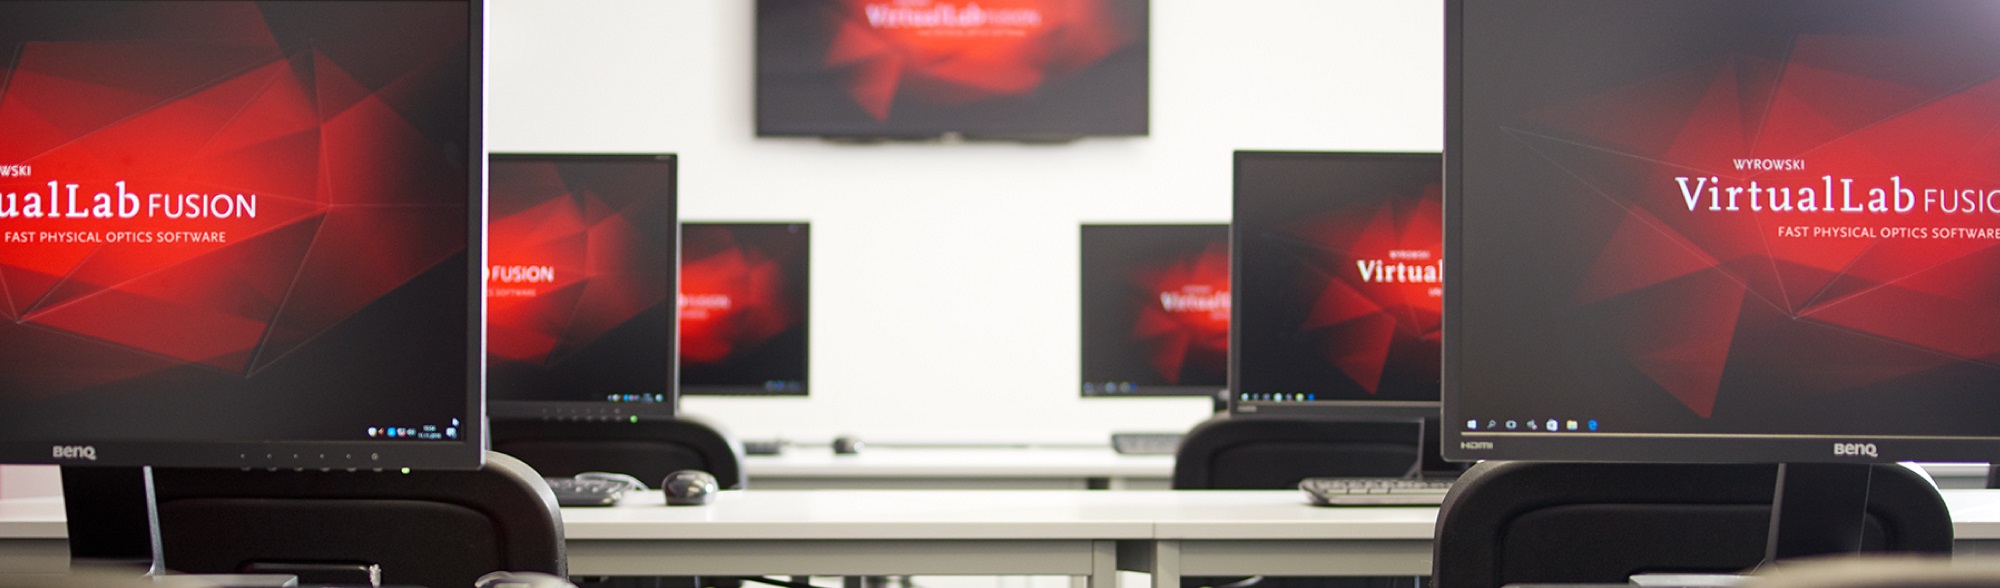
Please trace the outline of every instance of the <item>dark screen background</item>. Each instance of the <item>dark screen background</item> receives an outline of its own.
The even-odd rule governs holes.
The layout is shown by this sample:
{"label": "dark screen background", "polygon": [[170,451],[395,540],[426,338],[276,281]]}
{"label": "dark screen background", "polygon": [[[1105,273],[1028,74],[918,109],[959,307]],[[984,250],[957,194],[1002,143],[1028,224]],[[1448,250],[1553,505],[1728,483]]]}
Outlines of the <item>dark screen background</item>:
{"label": "dark screen background", "polygon": [[682,294],[688,297],[728,298],[729,308],[698,308],[698,301],[681,304],[681,385],[683,393],[698,395],[807,395],[809,362],[810,226],[803,223],[687,223],[683,225]]}
{"label": "dark screen background", "polygon": [[1185,293],[1187,286],[1228,297],[1228,224],[1192,224],[1188,225],[1086,225],[1081,228],[1082,333],[1081,370],[1085,396],[1146,395],[1210,396],[1227,386],[1228,311],[1169,310],[1161,299],[1164,292]]}
{"label": "dark screen background", "polygon": [[[1994,227],[2000,217],[1802,213],[1722,214],[1686,208],[1673,176],[1717,177],[1726,182],[1815,187],[1826,174],[1874,186],[1894,174],[1919,187],[2000,187],[2000,161],[1987,134],[1996,122],[2000,40],[1991,33],[2000,5],[1988,2],[1704,1],[1597,2],[1538,0],[1463,3],[1462,84],[1453,95],[1462,117],[1462,183],[1453,188],[1452,213],[1463,225],[1462,244],[1451,253],[1458,266],[1455,361],[1460,370],[1449,409],[1463,419],[1590,419],[1609,432],[1992,435],[2000,432],[2000,378],[1991,329],[2000,323],[2000,255],[1990,242],[1784,238],[1778,226]],[[1746,157],[1800,159],[1806,168],[1788,173],[1737,170],[1730,161]]]}
{"label": "dark screen background", "polygon": [[1441,299],[1433,295],[1434,284],[1362,283],[1355,261],[1383,258],[1391,248],[1440,252],[1442,235],[1441,190],[1442,161],[1437,154],[1296,153],[1238,152],[1235,165],[1234,226],[1236,365],[1231,395],[1306,394],[1319,401],[1436,401],[1439,396]]}

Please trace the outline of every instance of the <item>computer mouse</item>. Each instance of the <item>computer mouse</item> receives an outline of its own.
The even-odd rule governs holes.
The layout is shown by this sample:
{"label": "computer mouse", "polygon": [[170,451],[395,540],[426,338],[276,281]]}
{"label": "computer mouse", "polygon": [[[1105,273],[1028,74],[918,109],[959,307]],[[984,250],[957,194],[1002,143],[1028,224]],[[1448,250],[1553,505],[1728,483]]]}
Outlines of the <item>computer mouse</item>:
{"label": "computer mouse", "polygon": [[560,577],[544,573],[534,572],[517,572],[497,571],[482,576],[475,581],[475,588],[576,588],[575,585]]}
{"label": "computer mouse", "polygon": [[703,505],[709,503],[711,499],[719,490],[719,484],[712,474],[699,470],[680,470],[669,473],[663,480],[660,486],[664,493],[667,505]]}
{"label": "computer mouse", "polygon": [[834,438],[832,447],[835,454],[848,455],[858,454],[863,446],[863,444],[857,437],[850,435],[845,435]]}

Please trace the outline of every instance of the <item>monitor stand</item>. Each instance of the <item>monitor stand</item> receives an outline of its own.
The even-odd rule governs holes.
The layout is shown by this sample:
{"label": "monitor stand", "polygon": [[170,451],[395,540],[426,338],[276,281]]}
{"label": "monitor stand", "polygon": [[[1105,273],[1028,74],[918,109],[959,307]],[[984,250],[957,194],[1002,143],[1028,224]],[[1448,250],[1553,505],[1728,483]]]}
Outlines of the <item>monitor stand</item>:
{"label": "monitor stand", "polygon": [[189,578],[199,580],[195,585],[234,588],[274,588],[297,587],[297,576],[281,574],[216,574],[184,575],[169,573],[164,565],[160,523],[151,467],[66,466],[60,467],[71,568],[75,573],[130,577],[150,577],[163,586],[174,585],[178,579]]}
{"label": "monitor stand", "polygon": [[129,571],[136,575],[156,575],[164,571],[159,520],[150,467],[111,467],[61,466],[61,476],[72,568],[83,569]]}
{"label": "monitor stand", "polygon": [[1765,563],[1807,556],[1858,552],[1861,547],[1872,465],[1843,463],[1779,463]]}
{"label": "monitor stand", "polygon": [[1461,474],[1472,464],[1447,461],[1442,454],[1442,425],[1440,416],[1430,416],[1423,418],[1420,427],[1420,459],[1417,465],[1419,477],[1451,479]]}

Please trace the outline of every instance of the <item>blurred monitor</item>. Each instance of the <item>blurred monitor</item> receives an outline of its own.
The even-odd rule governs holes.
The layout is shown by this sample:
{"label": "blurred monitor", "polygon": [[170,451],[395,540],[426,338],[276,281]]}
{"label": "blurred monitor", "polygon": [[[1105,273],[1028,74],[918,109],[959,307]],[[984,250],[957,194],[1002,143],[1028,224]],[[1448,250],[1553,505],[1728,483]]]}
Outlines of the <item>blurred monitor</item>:
{"label": "blurred monitor", "polygon": [[1228,224],[1087,224],[1081,226],[1081,394],[1086,397],[1151,396],[1192,396],[1213,397],[1227,386],[1230,298]]}
{"label": "blurred monitor", "polygon": [[491,155],[487,342],[489,411],[497,418],[609,421],[674,415],[674,380],[675,326],[672,312],[676,273],[676,160],[674,155],[530,154]]}
{"label": "blurred monitor", "polygon": [[806,223],[689,223],[684,223],[679,304],[680,342],[680,390],[685,395],[808,395],[810,270],[810,226]]}
{"label": "blurred monitor", "polygon": [[853,139],[929,139],[950,134],[976,139],[1065,140],[1094,135],[1145,135],[1148,131],[1149,55],[1148,0],[1020,0],[994,1],[760,0],[756,4],[756,131],[759,136],[810,136]]}

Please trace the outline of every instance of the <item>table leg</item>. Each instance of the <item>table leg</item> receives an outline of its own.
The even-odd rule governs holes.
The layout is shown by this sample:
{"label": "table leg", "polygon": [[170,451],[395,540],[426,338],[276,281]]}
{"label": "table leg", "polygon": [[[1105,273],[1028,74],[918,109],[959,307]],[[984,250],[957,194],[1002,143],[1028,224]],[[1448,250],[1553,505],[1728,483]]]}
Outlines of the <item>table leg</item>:
{"label": "table leg", "polygon": [[1172,540],[1156,540],[1153,545],[1152,576],[1153,588],[1180,588],[1180,580],[1181,576],[1180,567],[1180,542]]}
{"label": "table leg", "polygon": [[1092,542],[1092,565],[1091,572],[1087,579],[1087,588],[1118,588],[1117,541],[1100,540]]}

